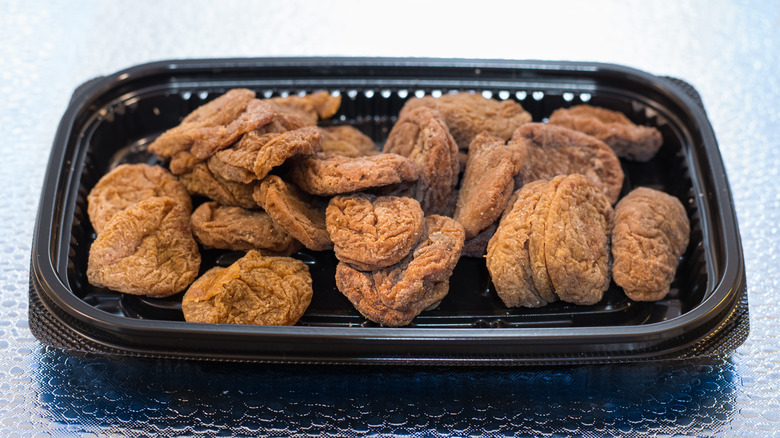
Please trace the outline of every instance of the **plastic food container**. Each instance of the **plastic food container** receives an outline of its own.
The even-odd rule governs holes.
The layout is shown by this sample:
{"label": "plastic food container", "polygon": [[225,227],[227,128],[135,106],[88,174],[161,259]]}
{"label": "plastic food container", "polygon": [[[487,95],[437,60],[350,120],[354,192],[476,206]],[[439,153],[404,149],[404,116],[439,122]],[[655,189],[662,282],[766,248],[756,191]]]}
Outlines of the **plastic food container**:
{"label": "plastic food container", "polygon": [[[684,82],[617,65],[574,62],[441,59],[326,58],[243,59],[177,60],[142,65],[89,81],[76,90],[55,136],[41,196],[32,249],[30,293],[30,325],[35,336],[45,343],[71,351],[152,357],[310,363],[496,364],[608,363],[728,354],[747,338],[748,312],[743,253],[729,186],[714,135],[696,91]],[[352,124],[382,144],[407,98],[470,90],[492,98],[518,100],[536,121],[544,121],[554,109],[586,102],[624,112],[634,122],[655,126],[663,133],[664,145],[654,160],[644,163],[621,161],[626,175],[623,194],[638,186],[652,186],[677,196],[684,202],[692,225],[691,242],[680,264],[669,296],[655,303],[631,302],[613,282],[602,301],[592,306],[577,306],[559,302],[537,309],[506,309],[494,293],[484,260],[462,258],[450,281],[451,291],[438,308],[421,314],[407,327],[387,328],[366,321],[335,288],[333,252],[300,252],[296,256],[309,264],[314,286],[314,299],[299,324],[290,327],[184,323],[180,308],[181,295],[163,299],[140,298],[93,287],[86,281],[87,257],[94,234],[86,215],[86,195],[102,175],[120,163],[157,162],[145,146],[195,108],[234,87],[252,88],[260,98],[325,90],[342,95],[342,108],[327,124]],[[240,253],[203,251],[203,269],[233,262]]]}

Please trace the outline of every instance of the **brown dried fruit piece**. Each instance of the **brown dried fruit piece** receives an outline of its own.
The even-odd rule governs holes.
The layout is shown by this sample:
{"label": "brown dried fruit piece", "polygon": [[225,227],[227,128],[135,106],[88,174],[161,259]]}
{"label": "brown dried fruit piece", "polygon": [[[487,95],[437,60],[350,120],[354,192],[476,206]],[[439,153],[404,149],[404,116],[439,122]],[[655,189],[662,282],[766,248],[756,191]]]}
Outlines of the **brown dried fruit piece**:
{"label": "brown dried fruit piece", "polygon": [[148,147],[149,152],[166,159],[170,158],[178,152],[190,149],[196,137],[195,133],[200,129],[204,128],[228,125],[245,111],[250,102],[254,99],[256,93],[247,89],[232,89],[213,100],[197,108],[183,119],[179,125],[164,132]]}
{"label": "brown dried fruit piece", "polygon": [[519,173],[526,184],[539,179],[551,179],[559,175],[582,174],[601,187],[612,204],[616,203],[622,187],[624,176],[619,160],[612,149],[603,142],[586,134],[558,126],[538,123],[528,123],[517,129],[509,142],[510,145],[526,146],[527,150],[526,161]]}
{"label": "brown dried fruit piece", "polygon": [[465,231],[467,240],[471,239],[498,219],[506,208],[514,189],[514,177],[520,170],[525,160],[526,149],[522,146],[507,146],[502,139],[482,133],[473,140],[470,146],[466,168],[461,184],[453,218],[463,226]]}
{"label": "brown dried fruit piece", "polygon": [[557,299],[553,293],[541,298],[533,280],[533,269],[530,257],[529,243],[532,230],[534,210],[549,182],[545,180],[538,180],[525,186],[514,194],[495,232],[487,245],[486,264],[499,297],[507,307],[539,307]]}
{"label": "brown dried fruit piece", "polygon": [[373,140],[355,127],[348,125],[341,125],[321,128],[323,140],[322,145],[322,151],[327,155],[340,155],[350,157],[356,157],[376,155],[380,152]]}
{"label": "brown dried fruit piece", "polygon": [[407,181],[415,181],[418,177],[417,167],[411,161],[405,157],[396,154],[384,153],[367,157],[357,157],[353,158],[335,155],[327,156],[320,153],[302,159],[294,165],[289,173],[290,179],[303,190],[311,194],[327,196],[354,192],[370,188],[386,186]]}
{"label": "brown dried fruit piece", "polygon": [[280,134],[262,147],[259,151],[254,164],[254,170],[255,176],[259,179],[264,178],[273,168],[282,164],[290,158],[296,156],[309,156],[321,150],[322,136],[320,131],[315,127],[306,127]]}
{"label": "brown dried fruit piece", "polygon": [[348,263],[357,269],[366,271],[383,268],[397,263],[407,256],[411,250],[417,243],[423,230],[424,215],[419,203],[412,198],[396,197],[378,197],[366,194],[333,197],[329,203],[326,212],[326,226],[334,245],[335,254],[338,260]]}
{"label": "brown dried fruit piece", "polygon": [[690,237],[690,223],[685,210],[679,199],[663,192],[649,188],[640,187],[633,190],[618,203],[615,210],[614,227],[612,231],[613,278],[616,284],[622,287],[629,298],[636,301],[653,301],[662,299],[669,292],[680,258],[688,245]]}
{"label": "brown dried fruit piece", "polygon": [[326,229],[325,213],[326,201],[311,196],[301,191],[293,185],[287,183],[277,176],[269,174],[256,188],[253,195],[256,202],[273,218],[275,222],[309,249],[316,251],[329,249],[333,246],[329,235]]}
{"label": "brown dried fruit piece", "polygon": [[540,188],[540,195],[533,209],[530,213],[530,222],[531,228],[528,243],[529,258],[531,266],[532,279],[537,292],[541,298],[547,302],[551,302],[558,299],[548,273],[547,269],[545,240],[547,223],[550,206],[556,194],[558,187],[565,176],[557,176]]}
{"label": "brown dried fruit piece", "polygon": [[632,122],[622,113],[604,108],[587,105],[578,105],[568,108],[562,108],[554,111],[549,118],[549,123],[582,132],[602,140],[614,150],[617,156],[637,161],[648,161],[655,155],[662,145],[663,139],[660,131],[653,127],[637,125]]}
{"label": "brown dried fruit piece", "polygon": [[230,148],[218,152],[207,161],[209,169],[216,175],[228,180],[247,183],[264,178],[273,168],[281,165],[291,157],[305,155],[311,155],[321,150],[322,135],[317,127],[304,127],[298,129],[277,133],[260,134],[260,130],[246,133],[239,142]]}
{"label": "brown dried fruit piece", "polygon": [[395,124],[389,134],[383,150],[387,153],[395,153],[409,158],[417,167],[419,174],[413,197],[418,200],[426,214],[442,214],[449,203],[454,188],[458,181],[459,167],[457,146],[446,125],[437,112],[427,107],[421,107],[404,113]]}
{"label": "brown dried fruit piece", "polygon": [[184,295],[182,302],[182,310],[186,321],[191,322],[268,325],[294,325],[306,311],[312,299],[312,280],[307,266],[301,261],[287,257],[274,257],[264,256],[256,251],[250,251],[245,255],[227,268],[216,267],[209,270],[193,283]]}
{"label": "brown dried fruit piece", "polygon": [[571,303],[585,305],[594,304],[601,299],[610,282],[609,251],[609,234],[613,212],[611,205],[599,187],[583,175],[556,176],[552,181],[540,180],[527,184],[513,196],[509,210],[503,215],[497,231],[489,243],[486,263],[499,296],[507,306],[539,307],[558,299]]}
{"label": "brown dried fruit piece", "polygon": [[184,290],[197,276],[201,261],[197,244],[191,234],[188,211],[178,201],[168,197],[154,197],[143,200],[118,213],[108,222],[92,244],[89,252],[87,277],[90,284],[129,294],[157,297],[169,296]]}
{"label": "brown dried fruit piece", "polygon": [[198,164],[203,162],[203,160],[196,158],[189,150],[178,152],[172,156],[168,164],[168,167],[172,174],[179,175],[191,172]]}
{"label": "brown dried fruit piece", "polygon": [[237,206],[222,206],[215,202],[207,202],[200,205],[192,214],[190,223],[195,239],[206,247],[241,251],[258,250],[267,255],[289,255],[297,251],[300,246],[298,242],[273,220],[269,214],[263,211],[251,211]]}
{"label": "brown dried fruit piece", "polygon": [[188,151],[196,158],[203,160],[234,143],[241,135],[271,122],[275,114],[275,110],[273,106],[260,100],[247,98],[255,95],[251,91],[242,89],[232,90],[209,103],[197,109],[183,120],[181,124],[165,132],[148,147],[149,151],[165,159],[169,159],[179,152]]}
{"label": "brown dried fruit piece", "polygon": [[401,326],[409,324],[416,316],[440,302],[449,293],[448,281],[459,258],[464,240],[463,229],[458,223],[447,217],[433,215],[425,218],[425,229],[419,242],[409,255],[397,264],[374,271],[358,271],[346,263],[339,263],[336,270],[336,282],[338,288],[364,317],[385,326]]}
{"label": "brown dried fruit piece", "polygon": [[466,150],[477,135],[483,131],[507,141],[516,128],[531,121],[532,117],[519,103],[508,100],[502,101],[486,98],[482,95],[471,93],[458,93],[456,94],[446,94],[439,97],[426,96],[421,98],[413,98],[406,102],[399,115],[399,119],[419,107],[428,107],[438,111],[445,122],[460,149]]}
{"label": "brown dried fruit piece", "polygon": [[198,163],[191,172],[180,175],[179,179],[182,183],[192,195],[199,195],[207,197],[223,205],[237,206],[249,209],[256,208],[257,205],[252,196],[256,183],[248,184],[227,180],[212,173],[206,163]]}
{"label": "brown dried fruit piece", "polygon": [[282,111],[291,113],[297,115],[309,125],[316,125],[318,120],[332,117],[340,108],[341,96],[333,96],[326,91],[322,91],[311,94],[308,94],[303,96],[293,95],[285,97],[277,97],[264,100]]}
{"label": "brown dried fruit piece", "polygon": [[225,126],[210,127],[197,130],[193,133],[194,141],[190,150],[193,155],[200,159],[205,159],[211,156],[216,152],[229,146],[234,143],[244,134],[271,122],[275,114],[273,107],[262,101],[258,100],[253,100],[249,104],[244,112],[237,118]]}
{"label": "brown dried fruit piece", "polygon": [[613,210],[610,203],[598,186],[584,175],[569,175],[561,180],[549,207],[544,235],[545,259],[550,280],[558,297],[562,300],[573,304],[590,305],[600,301],[610,282],[609,245],[609,238],[613,217]]}
{"label": "brown dried fruit piece", "polygon": [[311,125],[299,115],[294,113],[282,111],[277,111],[271,121],[267,124],[253,131],[258,135],[262,135],[272,133],[280,133],[299,129]]}
{"label": "brown dried fruit piece", "polygon": [[187,190],[174,176],[163,167],[144,164],[125,164],[116,167],[100,179],[87,196],[88,206],[87,210],[90,221],[96,232],[100,233],[105,226],[113,217],[117,213],[133,205],[142,200],[152,197],[166,196],[172,198],[181,204],[188,214],[192,209],[190,196]]}
{"label": "brown dried fruit piece", "polygon": [[[208,158],[210,167],[216,173],[227,179],[246,183],[254,179],[254,162],[256,158],[253,153],[247,157],[242,154],[232,160],[239,160],[235,168],[228,164],[219,162],[215,164],[211,161],[219,161],[215,156],[222,156],[223,151],[219,151]],[[269,134],[286,132],[304,127],[306,124],[301,118],[294,114],[281,112],[276,112],[270,122],[258,128],[243,135],[237,142],[230,146],[227,150],[232,150],[247,137],[251,137],[247,140],[251,143],[253,139]],[[205,161],[192,154],[189,150],[176,152],[170,159],[169,168],[172,173],[178,175],[192,171],[197,164]],[[251,149],[248,145],[244,145],[241,149]],[[220,166],[228,168],[223,170]]]}

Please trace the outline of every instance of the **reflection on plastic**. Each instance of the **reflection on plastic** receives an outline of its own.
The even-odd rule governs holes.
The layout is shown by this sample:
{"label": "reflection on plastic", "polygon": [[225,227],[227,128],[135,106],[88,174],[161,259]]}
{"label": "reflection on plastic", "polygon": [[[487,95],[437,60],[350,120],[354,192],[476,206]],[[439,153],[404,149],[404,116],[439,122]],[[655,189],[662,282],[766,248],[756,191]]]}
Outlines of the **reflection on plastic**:
{"label": "reflection on plastic", "polygon": [[[143,360],[72,356],[53,349],[43,349],[37,353],[39,365],[35,370],[40,407],[64,430],[93,433],[111,431],[126,436],[148,435],[229,436],[336,434],[340,436],[381,435],[461,436],[468,435],[512,436],[568,435],[589,434],[624,436],[639,433],[703,436],[728,429],[739,387],[733,363],[718,357],[676,362],[544,368],[328,367]],[[122,428],[122,424],[134,425],[132,430]]]}

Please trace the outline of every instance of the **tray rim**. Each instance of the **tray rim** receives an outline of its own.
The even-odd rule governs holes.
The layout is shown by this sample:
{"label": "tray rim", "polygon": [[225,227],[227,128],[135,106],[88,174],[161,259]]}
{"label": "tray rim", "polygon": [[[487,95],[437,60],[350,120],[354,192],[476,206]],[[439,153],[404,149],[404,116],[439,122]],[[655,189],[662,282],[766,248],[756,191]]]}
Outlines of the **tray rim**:
{"label": "tray rim", "polygon": [[[87,324],[121,337],[184,335],[194,337],[220,334],[242,338],[248,336],[364,341],[369,342],[459,342],[490,339],[501,343],[566,345],[588,339],[593,343],[608,345],[624,343],[626,338],[649,343],[681,336],[691,329],[702,326],[735,305],[740,291],[745,289],[743,253],[729,186],[712,128],[701,104],[675,89],[673,84],[663,78],[625,66],[593,62],[428,58],[275,57],[271,58],[224,58],[157,61],[130,67],[110,75],[89,81],[76,89],[56,133],[42,191],[34,235],[31,275],[41,291],[62,311]],[[415,67],[529,69],[562,73],[608,71],[656,84],[660,91],[672,98],[698,122],[711,174],[724,176],[713,180],[715,193],[711,194],[717,202],[720,230],[709,230],[722,234],[726,247],[723,273],[706,298],[697,306],[684,314],[670,320],[644,325],[587,327],[587,335],[567,327],[456,328],[386,327],[305,327],[245,326],[226,324],[197,324],[174,321],[138,320],[102,312],[77,298],[59,275],[51,257],[57,251],[51,244],[55,240],[54,217],[48,218],[42,214],[45,206],[55,204],[60,193],[57,189],[63,178],[66,149],[77,114],[87,109],[90,100],[121,84],[166,70],[189,71],[218,68],[258,68],[258,66],[311,67],[323,66],[344,68],[372,66],[378,69],[390,67],[411,68]]]}

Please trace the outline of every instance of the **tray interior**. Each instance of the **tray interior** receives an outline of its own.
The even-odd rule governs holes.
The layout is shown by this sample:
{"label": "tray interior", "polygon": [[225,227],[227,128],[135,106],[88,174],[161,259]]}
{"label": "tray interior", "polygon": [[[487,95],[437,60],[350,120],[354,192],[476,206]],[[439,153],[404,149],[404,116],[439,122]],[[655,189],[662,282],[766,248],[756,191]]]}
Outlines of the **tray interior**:
{"label": "tray interior", "polygon": [[[450,281],[450,293],[435,310],[423,312],[409,327],[580,327],[638,325],[668,320],[686,313],[702,302],[708,290],[708,265],[703,248],[703,232],[687,155],[690,148],[684,127],[662,106],[631,91],[613,87],[588,88],[584,93],[536,83],[532,88],[502,86],[459,89],[442,87],[378,86],[342,87],[312,87],[254,86],[238,83],[227,86],[223,84],[195,83],[190,85],[152,85],[136,89],[101,104],[83,124],[78,142],[84,161],[75,167],[80,169],[72,214],[66,272],[70,291],[96,309],[129,318],[183,321],[180,306],[181,294],[163,299],[130,296],[91,286],[85,279],[89,247],[95,235],[86,214],[86,195],[103,174],[121,163],[159,163],[145,148],[157,135],[176,124],[189,112],[234,86],[249,86],[261,97],[310,93],[324,88],[342,95],[341,110],[327,124],[352,124],[382,145],[405,101],[412,96],[435,95],[456,91],[474,91],[495,99],[512,99],[520,102],[536,121],[544,121],[557,108],[586,102],[624,112],[634,122],[654,126],[662,132],[664,144],[657,156],[647,163],[621,161],[626,176],[622,194],[638,186],[648,186],[665,191],[679,198],[687,208],[692,227],[690,245],[683,256],[669,294],[665,299],[651,303],[631,302],[613,282],[602,301],[592,306],[579,306],[558,302],[539,309],[506,308],[495,294],[483,259],[461,258]],[[308,263],[313,278],[314,298],[298,325],[352,327],[371,326],[336,289],[334,277],[336,261],[332,251],[316,252],[305,250],[293,256]],[[203,250],[202,272],[215,265],[228,265],[242,254],[228,251]]]}

